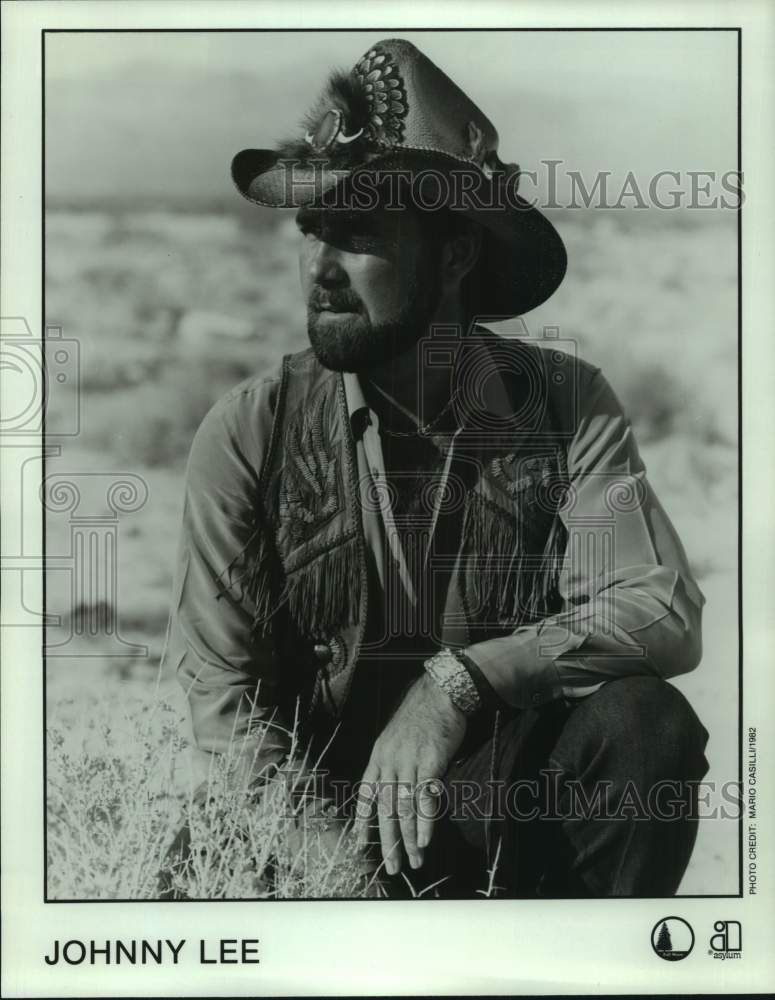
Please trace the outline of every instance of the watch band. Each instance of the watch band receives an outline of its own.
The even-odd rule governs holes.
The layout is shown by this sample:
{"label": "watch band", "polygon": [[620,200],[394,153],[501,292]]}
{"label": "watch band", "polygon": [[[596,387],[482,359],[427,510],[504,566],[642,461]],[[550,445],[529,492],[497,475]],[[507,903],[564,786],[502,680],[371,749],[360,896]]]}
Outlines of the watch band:
{"label": "watch band", "polygon": [[445,648],[424,662],[424,666],[426,671],[439,686],[444,690],[459,710],[468,716],[473,714],[482,707],[482,701],[477,688],[467,668],[452,649]]}

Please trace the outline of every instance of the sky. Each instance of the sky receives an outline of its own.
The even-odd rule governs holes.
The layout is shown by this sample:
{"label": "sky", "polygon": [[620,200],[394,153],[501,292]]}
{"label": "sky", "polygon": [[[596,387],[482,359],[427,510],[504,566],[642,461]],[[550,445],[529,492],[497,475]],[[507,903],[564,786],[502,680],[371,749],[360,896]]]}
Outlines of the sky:
{"label": "sky", "polygon": [[[51,198],[85,203],[91,199],[174,198],[199,203],[234,197],[228,166],[233,153],[244,147],[268,147],[293,132],[333,67],[349,68],[381,35],[371,32],[305,32],[59,33],[46,36],[46,122],[47,190]],[[611,170],[615,185],[632,169],[640,185],[660,170],[727,172],[736,168],[736,36],[730,32],[434,32],[403,32],[467,92],[498,127],[501,158],[535,170],[542,159],[557,159],[590,178],[599,170]]]}

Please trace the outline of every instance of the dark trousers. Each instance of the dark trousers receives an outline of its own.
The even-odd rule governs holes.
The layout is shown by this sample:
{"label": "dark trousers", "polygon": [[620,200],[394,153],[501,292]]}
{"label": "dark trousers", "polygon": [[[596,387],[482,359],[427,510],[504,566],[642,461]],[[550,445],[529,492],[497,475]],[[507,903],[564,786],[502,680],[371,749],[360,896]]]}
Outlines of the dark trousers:
{"label": "dark trousers", "polygon": [[[697,830],[697,784],[708,771],[704,751],[709,736],[684,696],[669,683],[650,677],[629,677],[607,682],[599,691],[573,702],[559,701],[528,711],[502,710],[472,719],[460,752],[444,777],[445,794],[439,799],[439,814],[422,868],[413,872],[404,858],[400,875],[382,877],[383,888],[392,899],[424,894],[443,898],[665,896],[675,894],[691,857]],[[357,684],[335,739],[328,734],[322,790],[334,779],[342,816],[352,815],[354,800],[350,790],[363,774],[373,742],[396,700],[379,698],[385,712],[366,712],[362,694],[375,688],[367,682],[359,692]],[[188,851],[188,834],[184,827],[169,853],[180,861]],[[164,875],[160,881],[159,898],[177,898]]]}
{"label": "dark trousers", "polygon": [[572,703],[558,702],[536,710],[498,712],[472,725],[459,755],[444,777],[446,794],[439,802],[439,819],[422,868],[413,872],[404,861],[403,874],[386,879],[389,896],[405,896],[418,893],[438,879],[444,880],[432,894],[453,899],[485,895],[509,897],[668,896],[676,892],[691,855],[697,833],[697,784],[708,771],[704,751],[709,736],[684,696],[670,684],[651,677],[629,677],[606,683],[599,691]]}

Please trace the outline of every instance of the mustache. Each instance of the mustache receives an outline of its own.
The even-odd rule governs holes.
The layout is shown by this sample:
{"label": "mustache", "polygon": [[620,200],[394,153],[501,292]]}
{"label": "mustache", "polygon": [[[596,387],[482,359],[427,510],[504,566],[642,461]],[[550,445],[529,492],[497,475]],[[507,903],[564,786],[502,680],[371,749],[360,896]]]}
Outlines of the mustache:
{"label": "mustache", "polygon": [[308,299],[308,307],[313,311],[319,312],[325,309],[329,309],[336,312],[362,312],[362,303],[359,297],[349,289],[327,290],[318,286],[313,286]]}

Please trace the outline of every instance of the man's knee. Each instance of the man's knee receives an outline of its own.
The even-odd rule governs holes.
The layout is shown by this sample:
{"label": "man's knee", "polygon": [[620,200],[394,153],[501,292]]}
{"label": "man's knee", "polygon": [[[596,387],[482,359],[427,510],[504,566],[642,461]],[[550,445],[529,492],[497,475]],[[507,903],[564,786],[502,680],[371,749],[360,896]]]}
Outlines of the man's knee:
{"label": "man's knee", "polygon": [[633,676],[609,682],[577,706],[572,714],[572,725],[593,753],[604,751],[623,760],[627,760],[632,771],[652,780],[680,777],[697,781],[706,774],[707,764],[704,755],[708,734],[684,695],[676,688],[662,679],[645,676]]}
{"label": "man's knee", "polygon": [[686,741],[707,739],[707,734],[687,699],[679,690],[667,681],[652,676],[633,676],[609,682],[589,699],[605,718],[608,734],[632,735],[633,728],[648,732],[653,740],[665,741],[672,744]]}

